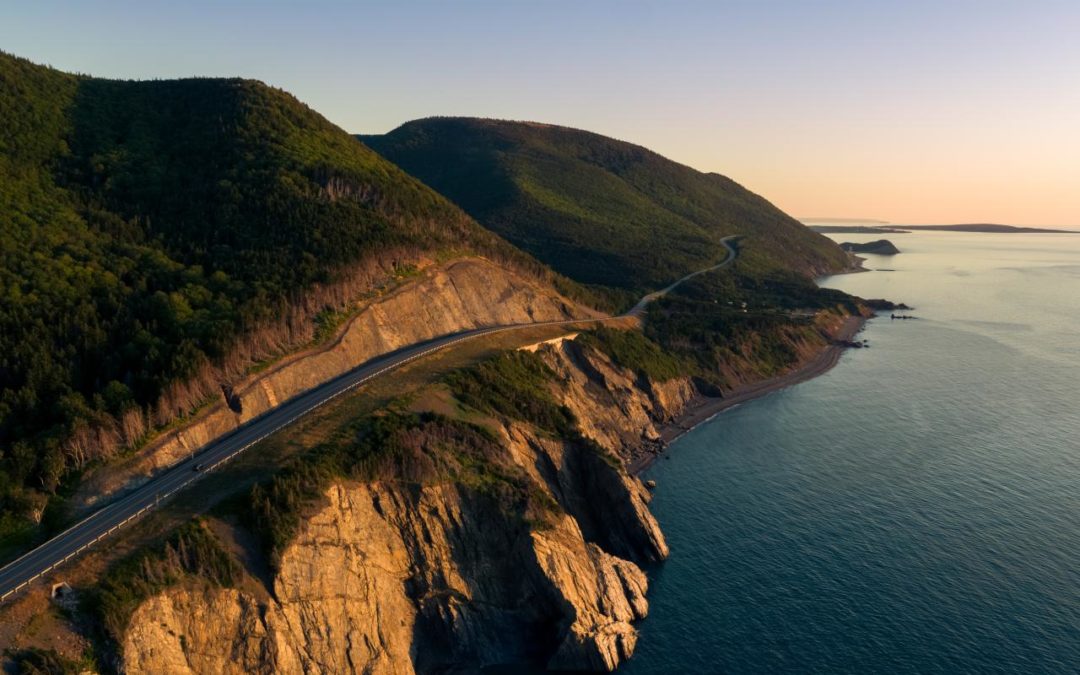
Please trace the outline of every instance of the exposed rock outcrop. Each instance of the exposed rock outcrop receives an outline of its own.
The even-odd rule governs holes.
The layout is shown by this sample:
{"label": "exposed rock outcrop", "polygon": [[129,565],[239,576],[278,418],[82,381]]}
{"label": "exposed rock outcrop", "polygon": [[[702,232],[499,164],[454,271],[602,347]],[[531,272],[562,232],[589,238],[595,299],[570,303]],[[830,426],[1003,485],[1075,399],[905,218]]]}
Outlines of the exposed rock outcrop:
{"label": "exposed rock outcrop", "polygon": [[595,312],[563,298],[549,288],[481,258],[468,258],[428,269],[422,277],[371,303],[358,312],[330,345],[296,354],[261,372],[227,386],[229,400],[214,404],[189,424],[167,434],[139,452],[135,459],[122,466],[114,465],[84,481],[76,498],[76,507],[87,507],[129,485],[138,484],[154,473],[187,457],[191,452],[288,399],[345,372],[370,359],[414,343],[475,327],[597,316]]}
{"label": "exposed rock outcrop", "polygon": [[[556,669],[610,671],[632,655],[639,637],[634,623],[648,614],[647,580],[641,566],[668,556],[666,540],[648,509],[650,491],[624,468],[658,441],[660,426],[678,416],[696,393],[689,377],[656,382],[622,368],[594,347],[568,339],[537,345],[537,354],[554,372],[552,390],[558,402],[574,412],[580,434],[561,437],[514,419],[488,419],[496,439],[489,460],[518,473],[532,503],[545,505],[541,514],[495,495],[476,480],[445,480],[421,485],[391,480],[364,482],[338,480],[309,510],[265,584],[251,575],[236,588],[183,585],[162,592],[138,607],[121,642],[122,666],[129,672],[194,673],[411,673],[468,672],[489,664],[533,663]],[[819,316],[816,339],[796,330],[789,336],[799,356],[815,355],[845,317]],[[732,377],[753,378],[752,363],[734,360]]]}
{"label": "exposed rock outcrop", "polygon": [[665,558],[669,549],[648,508],[649,492],[622,467],[643,439],[656,435],[656,424],[675,415],[694,391],[687,379],[654,384],[614,365],[606,356],[569,340],[540,347],[539,354],[559,375],[558,397],[581,419],[583,439],[559,439],[518,421],[502,421],[496,429],[507,462],[521,468],[550,505],[550,516],[539,522],[504,506],[476,487],[452,482],[421,486],[389,482],[333,484],[313,508],[283,555],[266,591],[184,586],[157,595],[137,608],[121,645],[126,672],[187,673],[297,673],[312,672],[415,673],[502,663],[534,662],[554,668],[610,671],[633,653],[638,638],[633,622],[647,615],[647,579],[638,564]]}
{"label": "exposed rock outcrop", "polygon": [[643,378],[614,364],[607,356],[595,350],[584,348],[573,342],[566,341],[540,352],[565,385],[561,402],[573,412],[585,436],[614,451],[629,464],[641,454],[654,449],[660,437],[658,425],[673,421],[697,392],[690,378],[676,378],[663,382]]}

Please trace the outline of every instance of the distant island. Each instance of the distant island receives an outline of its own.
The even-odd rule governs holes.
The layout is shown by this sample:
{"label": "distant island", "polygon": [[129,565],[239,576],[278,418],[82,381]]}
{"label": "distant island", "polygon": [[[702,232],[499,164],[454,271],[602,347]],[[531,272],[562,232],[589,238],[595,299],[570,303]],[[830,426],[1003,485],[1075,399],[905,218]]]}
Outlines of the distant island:
{"label": "distant island", "polygon": [[868,234],[876,234],[887,233],[894,234],[909,233],[909,230],[888,226],[846,225],[808,225],[809,229],[819,233],[845,233]]}
{"label": "distant island", "polygon": [[859,243],[845,242],[840,244],[841,248],[852,253],[865,253],[881,255],[894,255],[901,252],[891,241],[884,239],[864,243]]}
{"label": "distant island", "polygon": [[827,217],[804,217],[796,219],[805,224],[816,223],[845,224],[873,224],[888,225],[890,221],[876,219],[864,218],[849,218]]}
{"label": "distant island", "polygon": [[984,224],[923,225],[903,226],[909,230],[927,230],[964,232],[997,233],[1078,233],[1074,230],[1066,230],[1047,228],[1023,227],[998,224]]}
{"label": "distant island", "polygon": [[812,230],[819,233],[894,234],[909,233],[916,230],[927,231],[941,231],[987,233],[1080,233],[1075,230],[1013,226],[997,224],[952,224],[950,225],[903,225],[903,227],[870,225],[806,225]]}

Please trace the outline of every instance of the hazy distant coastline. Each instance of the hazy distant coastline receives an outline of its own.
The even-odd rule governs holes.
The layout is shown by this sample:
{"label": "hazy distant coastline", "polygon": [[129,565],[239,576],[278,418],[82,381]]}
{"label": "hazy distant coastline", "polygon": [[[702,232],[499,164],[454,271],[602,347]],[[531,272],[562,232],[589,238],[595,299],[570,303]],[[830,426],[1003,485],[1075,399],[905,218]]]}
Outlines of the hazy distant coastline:
{"label": "hazy distant coastline", "polygon": [[890,221],[877,219],[863,218],[846,218],[824,217],[813,217],[807,218],[796,218],[805,224],[816,223],[847,224],[875,224],[888,225]]}
{"label": "hazy distant coastline", "polygon": [[921,225],[903,226],[909,230],[922,230],[993,233],[1077,233],[1077,230],[1070,230],[1047,228],[1025,227],[996,224],[977,223],[975,224],[931,225]]}
{"label": "hazy distant coastline", "polygon": [[808,227],[812,230],[819,233],[848,233],[871,234],[894,233],[894,234],[909,233],[909,230],[888,226],[845,225],[814,225]]}
{"label": "hazy distant coastline", "polygon": [[[983,233],[1080,233],[1080,231],[1074,230],[1014,226],[998,224],[977,223],[971,224],[921,225],[905,225],[901,227],[873,225],[807,225],[811,230],[821,233],[849,233],[872,234],[890,233],[894,234],[907,233],[914,231],[941,231]],[[803,223],[811,222],[804,218]]]}

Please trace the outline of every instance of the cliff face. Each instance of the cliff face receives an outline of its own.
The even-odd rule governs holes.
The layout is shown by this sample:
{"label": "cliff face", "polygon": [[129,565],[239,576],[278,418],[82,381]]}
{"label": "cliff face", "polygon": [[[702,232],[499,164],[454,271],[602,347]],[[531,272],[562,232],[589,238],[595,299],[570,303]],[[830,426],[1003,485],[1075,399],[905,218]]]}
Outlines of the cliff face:
{"label": "cliff face", "polygon": [[619,459],[656,433],[655,424],[675,414],[691,393],[689,382],[679,380],[661,385],[641,381],[600,354],[569,342],[541,347],[540,354],[560,375],[559,397],[577,413],[588,441],[558,439],[519,422],[502,421],[496,430],[507,461],[523,469],[530,485],[550,502],[549,515],[540,520],[501,506],[476,485],[448,483],[420,486],[389,482],[332,484],[285,551],[265,593],[227,588],[180,586],[154,597],[137,608],[121,645],[125,671],[168,673],[434,672],[446,667],[530,661],[554,668],[611,670],[632,653],[638,637],[632,623],[647,614],[646,578],[638,564],[665,558],[669,549],[647,506],[649,495],[638,480],[626,474]]}
{"label": "cliff face", "polygon": [[658,449],[659,435],[658,426],[674,420],[697,392],[689,378],[676,378],[662,382],[639,376],[614,364],[607,356],[595,350],[583,348],[572,342],[565,342],[557,347],[540,352],[563,383],[561,402],[573,412],[584,435],[595,440],[603,446],[615,450],[628,464],[644,453]]}
{"label": "cliff face", "polygon": [[484,259],[470,258],[427,269],[422,277],[363,307],[331,344],[287,358],[270,369],[229,385],[233,396],[229,406],[225,401],[216,402],[189,424],[167,434],[139,452],[133,460],[123,466],[110,466],[85,480],[75,500],[76,508],[85,508],[116,491],[143,481],[150,475],[187,457],[189,453],[284,401],[345,372],[370,359],[414,343],[444,335],[483,326],[590,317],[598,314],[557,295],[554,291]]}

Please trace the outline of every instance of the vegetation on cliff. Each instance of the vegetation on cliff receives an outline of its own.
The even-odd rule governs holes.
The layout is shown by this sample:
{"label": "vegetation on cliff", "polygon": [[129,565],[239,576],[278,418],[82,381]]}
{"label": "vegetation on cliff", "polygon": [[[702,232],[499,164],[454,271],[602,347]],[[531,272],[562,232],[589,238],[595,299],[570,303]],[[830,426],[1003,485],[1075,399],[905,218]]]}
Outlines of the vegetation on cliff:
{"label": "vegetation on cliff", "polygon": [[249,80],[114,81],[65,74],[0,52],[0,270],[0,549],[27,537],[46,500],[73,471],[140,443],[153,430],[183,418],[222,393],[220,387],[255,364],[329,334],[349,300],[396,274],[408,274],[417,256],[476,251],[548,279],[570,293],[577,289],[481,227],[453,205],[284,92]]}
{"label": "vegetation on cliff", "polygon": [[305,509],[322,498],[324,492],[335,480],[386,481],[417,485],[425,485],[443,481],[460,484],[482,498],[490,499],[505,513],[517,513],[534,522],[542,522],[551,506],[549,498],[533,489],[520,468],[508,463],[497,439],[486,428],[431,413],[422,414],[386,412],[357,420],[339,432],[336,439],[316,447],[294,460],[267,483],[255,486],[250,493],[246,512],[249,525],[260,537],[271,566],[275,568],[280,564],[280,556],[301,525]]}
{"label": "vegetation on cliff", "polygon": [[17,651],[5,650],[4,654],[10,661],[12,674],[17,675],[78,675],[89,672],[94,672],[95,666],[94,659],[90,656],[77,660],[64,657],[52,649],[29,648]]}
{"label": "vegetation on cliff", "polygon": [[569,410],[556,402],[549,388],[555,374],[534,352],[513,351],[502,354],[470,368],[462,369],[449,374],[445,380],[458,401],[477,410],[501,415],[530,423],[541,429],[564,436],[573,435],[576,423]]}
{"label": "vegetation on cliff", "polygon": [[797,345],[803,342],[824,340],[813,320],[817,312],[824,310],[856,314],[860,312],[859,301],[843,292],[819,288],[811,281],[797,274],[775,271],[760,273],[736,268],[736,272],[701,275],[687,282],[673,293],[651,306],[645,326],[645,335],[668,352],[695,364],[694,374],[714,384],[731,385],[725,375],[735,363],[751,364],[759,376],[770,376],[793,366],[800,360]]}
{"label": "vegetation on cliff", "polygon": [[639,291],[656,289],[688,273],[720,261],[727,252],[719,242],[726,235],[740,234],[746,237],[749,259],[762,268],[783,268],[808,274],[839,270],[848,263],[845,255],[834,242],[808,229],[759,196],[718,174],[698,172],[639,146],[583,131],[550,125],[468,118],[431,118],[410,122],[383,136],[360,136],[366,143],[461,206],[478,221],[566,275],[583,282]]}
{"label": "vegetation on cliff", "polygon": [[857,314],[861,312],[860,300],[839,291],[819,288],[813,282],[798,274],[776,270],[762,272],[742,266],[740,261],[733,270],[724,270],[695,277],[649,306],[643,332],[600,328],[583,333],[578,342],[603,351],[618,365],[658,381],[689,375],[712,385],[731,386],[728,376],[733,365],[750,366],[759,377],[776,374],[797,364],[800,358],[798,344],[826,340],[815,323],[818,312]]}
{"label": "vegetation on cliff", "polygon": [[[295,458],[269,481],[252,488],[244,511],[249,527],[259,536],[272,567],[280,565],[280,556],[297,532],[307,508],[322,499],[325,489],[336,480],[387,481],[418,485],[446,482],[456,483],[483,497],[493,499],[500,512],[519,515],[542,526],[554,505],[518,468],[508,461],[500,440],[487,428],[475,423],[430,412],[416,413],[389,410],[353,421],[337,431],[334,438]],[[555,399],[552,388],[558,385],[556,374],[535,352],[509,351],[446,374],[444,381],[454,399],[468,410],[524,422],[546,434],[581,444],[609,459],[610,455],[582,436],[572,413]]]}
{"label": "vegetation on cliff", "polygon": [[582,334],[578,339],[579,344],[594,348],[606,354],[618,365],[633,371],[639,375],[658,381],[665,381],[680,376],[692,374],[694,370],[692,363],[682,357],[674,355],[646,336],[641,331],[615,329],[602,326]]}
{"label": "vegetation on cliff", "polygon": [[105,639],[119,642],[134,610],[140,603],[167,588],[183,581],[190,580],[220,586],[232,586],[240,573],[240,567],[209,528],[198,519],[180,527],[158,546],[142,550],[124,559],[109,569],[85,602],[90,614],[95,617]]}

